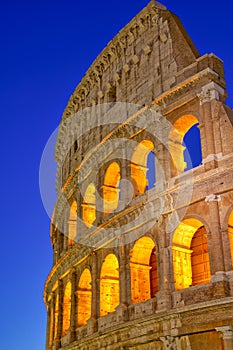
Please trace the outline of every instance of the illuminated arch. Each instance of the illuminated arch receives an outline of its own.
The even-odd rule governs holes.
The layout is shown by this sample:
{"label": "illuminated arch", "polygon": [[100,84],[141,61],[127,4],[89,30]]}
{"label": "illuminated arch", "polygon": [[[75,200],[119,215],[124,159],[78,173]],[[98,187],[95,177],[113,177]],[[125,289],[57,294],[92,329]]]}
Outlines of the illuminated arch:
{"label": "illuminated arch", "polygon": [[131,300],[133,304],[147,300],[155,296],[158,290],[158,278],[157,265],[155,251],[155,245],[153,241],[150,237],[145,236],[136,241],[130,254],[131,258],[130,259],[131,288]]}
{"label": "illuminated arch", "polygon": [[208,249],[207,238],[207,234],[202,222],[194,218],[190,218],[182,221],[176,229],[174,233],[172,246],[175,287],[177,290],[190,287],[190,286],[199,284],[208,283],[210,280],[210,270]]}
{"label": "illuminated arch", "polygon": [[228,225],[228,232],[230,244],[230,248],[232,261],[232,266],[233,264],[233,210],[232,210],[229,218]]}
{"label": "illuminated arch", "polygon": [[77,223],[77,202],[75,201],[73,201],[71,206],[70,209],[68,224],[68,231],[69,229],[68,236],[68,247],[72,246],[74,244],[74,240],[76,235]]}
{"label": "illuminated arch", "polygon": [[63,314],[62,325],[62,336],[66,335],[67,332],[70,326],[71,307],[71,282],[68,282],[65,287],[63,297],[63,311],[62,316]]}
{"label": "illuminated arch", "polygon": [[88,186],[85,193],[82,205],[82,218],[87,227],[91,227],[96,219],[96,198],[95,191],[96,193],[95,185],[92,183],[88,185]]}
{"label": "illuminated arch", "polygon": [[[174,124],[172,129],[169,135],[169,149],[174,169],[175,175],[179,174],[185,171],[187,164],[185,161],[185,152],[184,154],[186,148],[184,144],[183,144],[185,136],[189,132],[192,127],[198,127],[198,121],[196,117],[192,115],[184,115],[177,120]],[[196,143],[195,144],[196,150],[195,151],[200,153],[200,157],[201,159],[201,151],[200,134],[198,134],[197,139],[192,141]],[[196,166],[200,164],[202,160],[200,159],[198,163],[194,165]],[[190,164],[188,168],[191,168]]]}
{"label": "illuminated arch", "polygon": [[[135,195],[144,193],[148,185],[148,179],[147,174],[148,170],[151,171],[148,167],[148,158],[149,154],[153,155],[152,160],[153,160],[149,166],[154,167],[153,171],[154,171],[155,174],[155,169],[154,154],[153,154],[152,150],[154,150],[154,144],[149,140],[144,140],[138,144],[135,148],[131,161],[131,178],[135,188]],[[155,178],[154,181],[152,182],[155,182]]]}
{"label": "illuminated arch", "polygon": [[120,167],[118,163],[116,162],[112,162],[108,167],[105,174],[104,181],[103,189],[104,209],[104,215],[107,215],[112,212],[118,207],[119,199],[119,193],[120,171]]}
{"label": "illuminated arch", "polygon": [[92,280],[90,271],[86,268],[82,273],[82,274],[79,281],[78,288],[78,326],[86,325],[88,320],[91,316],[91,307],[92,293],[91,282]]}
{"label": "illuminated arch", "polygon": [[119,298],[119,266],[117,258],[114,254],[108,254],[105,258],[101,268],[100,279],[100,316],[103,316],[109,313],[114,312],[116,308],[119,304],[120,299]]}

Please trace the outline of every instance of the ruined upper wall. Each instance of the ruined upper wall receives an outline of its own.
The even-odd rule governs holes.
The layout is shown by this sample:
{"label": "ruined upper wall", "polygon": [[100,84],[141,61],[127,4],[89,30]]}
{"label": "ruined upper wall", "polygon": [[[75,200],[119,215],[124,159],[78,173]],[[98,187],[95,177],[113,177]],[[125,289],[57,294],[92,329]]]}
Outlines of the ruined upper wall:
{"label": "ruined upper wall", "polygon": [[63,114],[63,120],[83,108],[101,103],[113,102],[113,101],[134,103],[137,104],[148,104],[161,94],[176,85],[176,74],[183,69],[194,62],[200,55],[185,30],[178,17],[173,14],[163,6],[154,1],[150,1],[148,5],[121,30],[99,55],[90,67],[70,98],[66,108]]}

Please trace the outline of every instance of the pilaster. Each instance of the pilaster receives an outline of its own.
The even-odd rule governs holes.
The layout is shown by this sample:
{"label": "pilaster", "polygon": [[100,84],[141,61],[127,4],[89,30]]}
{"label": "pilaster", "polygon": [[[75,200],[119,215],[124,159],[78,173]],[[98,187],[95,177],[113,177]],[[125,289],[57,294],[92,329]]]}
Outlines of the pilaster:
{"label": "pilaster", "polygon": [[221,327],[217,327],[216,330],[217,332],[221,332],[223,341],[224,349],[225,350],[232,350],[233,348],[233,326],[223,326]]}

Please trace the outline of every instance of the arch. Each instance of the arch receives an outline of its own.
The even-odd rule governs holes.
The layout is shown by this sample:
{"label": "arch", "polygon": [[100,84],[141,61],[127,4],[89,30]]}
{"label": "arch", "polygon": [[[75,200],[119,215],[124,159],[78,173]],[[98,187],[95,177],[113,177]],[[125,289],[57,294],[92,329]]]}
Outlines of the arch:
{"label": "arch", "polygon": [[83,199],[82,208],[82,218],[87,227],[91,227],[96,219],[96,195],[95,193],[96,191],[94,183],[90,183],[87,188]]}
{"label": "arch", "polygon": [[103,316],[109,313],[114,312],[116,308],[119,304],[120,299],[119,296],[119,266],[117,257],[113,254],[110,254],[105,257],[101,268],[100,279],[100,316]]}
{"label": "arch", "polygon": [[[185,115],[177,119],[172,128],[169,135],[169,140],[168,144],[172,162],[174,175],[177,175],[181,173],[194,167],[200,165],[202,160],[201,151],[201,146],[200,133],[194,138],[190,144],[189,142],[190,148],[186,150],[186,146],[184,143],[184,139],[188,144],[188,134],[191,128],[197,128],[199,124],[198,120],[195,116],[188,114],[190,115]],[[195,148],[195,152],[200,152],[200,157],[199,161],[192,165],[191,148],[192,143]],[[186,166],[189,162],[188,167]]]}
{"label": "arch", "polygon": [[200,220],[194,218],[190,218],[182,221],[176,229],[173,236],[172,247],[173,262],[175,286],[177,290],[190,287],[190,286],[199,284],[208,283],[210,280],[210,271],[207,236],[207,233],[205,228]]}
{"label": "arch", "polygon": [[[132,156],[131,163],[131,178],[135,188],[135,195],[144,193],[148,187],[149,182],[148,179],[148,173],[150,173],[150,168],[147,166],[154,167],[153,171],[155,174],[155,162],[153,162],[153,156],[149,163],[148,162],[148,158],[149,154],[154,155],[153,151],[154,149],[154,144],[149,140],[143,140],[136,146]],[[154,177],[154,181],[155,183],[155,179]]]}
{"label": "arch", "polygon": [[183,153],[185,164],[186,162],[186,167],[183,171],[187,171],[198,166],[202,163],[202,157],[201,142],[199,125],[200,124],[196,123],[188,130],[184,136],[182,145],[185,147],[184,153]]}
{"label": "arch", "polygon": [[232,267],[233,265],[233,210],[232,210],[229,217],[228,224],[228,233],[229,237],[230,247],[232,262]]}
{"label": "arch", "polygon": [[76,235],[77,225],[77,202],[74,200],[71,205],[69,214],[68,227],[68,247],[72,246],[74,244],[74,240]]}
{"label": "arch", "polygon": [[62,336],[66,335],[68,330],[70,326],[71,307],[71,282],[67,282],[67,283],[64,290],[63,299],[63,314],[62,312],[63,317],[62,322]]}
{"label": "arch", "polygon": [[155,245],[153,241],[150,237],[144,236],[136,241],[130,253],[130,264],[131,286],[131,301],[133,304],[147,300],[155,296],[158,290],[158,276],[156,256],[155,254],[156,250]]}
{"label": "arch", "polygon": [[79,278],[78,291],[78,326],[86,325],[88,320],[91,316],[91,310],[92,290],[91,286],[92,280],[90,271],[87,267],[82,273],[80,279]]}
{"label": "arch", "polygon": [[104,180],[103,190],[104,208],[104,214],[105,216],[117,209],[119,201],[119,193],[120,171],[120,167],[118,163],[116,162],[112,162],[108,167],[105,173]]}

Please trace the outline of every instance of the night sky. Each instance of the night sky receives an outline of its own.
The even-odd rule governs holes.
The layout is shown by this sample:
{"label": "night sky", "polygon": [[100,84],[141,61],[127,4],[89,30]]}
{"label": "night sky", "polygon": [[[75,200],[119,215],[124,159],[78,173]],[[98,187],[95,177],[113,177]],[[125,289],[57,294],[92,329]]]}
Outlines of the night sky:
{"label": "night sky", "polygon": [[[52,264],[52,254],[49,235],[49,219],[41,200],[39,184],[39,170],[42,153],[48,139],[58,125],[69,97],[94,59],[119,30],[147,4],[146,0],[90,1],[36,1],[30,0],[10,1],[1,2],[0,20],[1,44],[0,66],[1,72],[1,147],[2,151],[1,184],[1,266],[0,318],[1,340],[1,350],[45,350],[46,311],[43,302],[43,286]],[[233,50],[232,39],[233,35],[232,16],[233,4],[229,1],[216,4],[212,1],[174,1],[168,0],[163,3],[180,17],[185,27],[201,54],[213,52],[225,62],[227,89],[229,94],[228,103],[233,108]]]}

